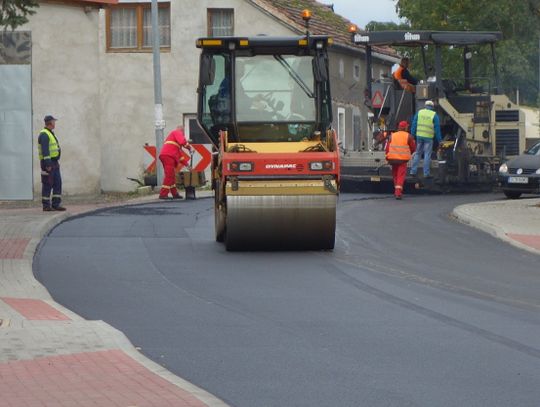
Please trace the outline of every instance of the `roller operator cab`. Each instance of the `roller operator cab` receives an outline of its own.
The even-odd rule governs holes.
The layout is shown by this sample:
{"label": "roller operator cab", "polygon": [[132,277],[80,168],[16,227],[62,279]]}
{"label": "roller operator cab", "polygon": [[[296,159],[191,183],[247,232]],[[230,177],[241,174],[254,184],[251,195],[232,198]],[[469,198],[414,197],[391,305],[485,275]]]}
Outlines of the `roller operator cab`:
{"label": "roller operator cab", "polygon": [[334,247],[337,196],[339,187],[339,157],[335,134],[331,129],[332,111],[328,70],[327,48],[331,40],[325,36],[279,37],[258,36],[251,38],[228,37],[199,39],[196,46],[201,49],[198,97],[198,121],[214,145],[216,151],[212,163],[212,175],[215,194],[215,228],[216,240],[225,242],[227,250],[266,249],[330,249]]}
{"label": "roller operator cab", "polygon": [[[370,123],[373,138],[367,141],[363,149],[342,160],[344,177],[351,176],[377,182],[391,178],[389,168],[385,165],[383,147],[385,136],[396,129],[398,123],[403,120],[411,123],[415,113],[422,108],[427,100],[432,100],[439,118],[443,140],[433,151],[431,174],[435,177],[428,181],[423,179],[420,165],[417,179],[411,177],[409,181],[436,190],[490,189],[496,186],[498,167],[507,157],[516,155],[525,148],[524,113],[502,93],[499,81],[495,45],[503,37],[500,32],[444,31],[388,31],[356,32],[355,28],[351,26],[352,40],[355,44],[365,46],[368,67],[366,71],[366,103],[371,109]],[[380,50],[389,46],[414,48],[419,51],[413,63],[415,67],[424,69],[417,86],[410,86],[403,80],[399,82],[390,77],[372,77],[372,57],[379,55]],[[462,61],[459,73],[450,74],[445,67],[445,61],[457,58]],[[483,77],[475,76],[475,65],[489,67]]]}

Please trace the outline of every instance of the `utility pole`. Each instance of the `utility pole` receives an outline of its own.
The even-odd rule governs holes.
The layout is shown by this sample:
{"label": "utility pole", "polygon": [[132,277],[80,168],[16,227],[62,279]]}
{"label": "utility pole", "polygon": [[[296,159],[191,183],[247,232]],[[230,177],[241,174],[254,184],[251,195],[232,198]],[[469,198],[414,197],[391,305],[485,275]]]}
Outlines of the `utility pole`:
{"label": "utility pole", "polygon": [[158,5],[157,0],[152,0],[151,7],[152,38],[153,48],[153,61],[154,83],[155,122],[156,154],[156,165],[157,187],[159,188],[163,182],[163,170],[158,160],[159,153],[163,144],[163,133],[165,126],[165,122],[163,118],[163,111],[161,85],[160,52],[160,39],[158,21]]}

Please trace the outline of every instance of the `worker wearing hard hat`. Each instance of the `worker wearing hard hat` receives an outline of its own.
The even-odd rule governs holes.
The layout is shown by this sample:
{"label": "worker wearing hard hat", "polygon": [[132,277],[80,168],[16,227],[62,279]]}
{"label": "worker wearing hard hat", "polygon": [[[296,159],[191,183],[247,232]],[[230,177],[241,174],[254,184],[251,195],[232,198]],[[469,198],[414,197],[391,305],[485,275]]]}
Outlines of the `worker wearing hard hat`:
{"label": "worker wearing hard hat", "polygon": [[416,175],[420,159],[422,154],[424,159],[423,168],[423,176],[430,179],[430,168],[431,156],[433,148],[434,138],[438,143],[442,140],[439,117],[434,110],[434,102],[428,99],[425,103],[425,107],[417,112],[414,117],[411,128],[412,135],[415,136],[417,145],[416,152],[412,162],[411,171],[411,177]]}
{"label": "worker wearing hard hat", "polygon": [[413,93],[415,92],[415,86],[418,82],[416,78],[411,75],[408,69],[409,65],[409,58],[404,56],[401,60],[399,65],[392,75],[394,79],[398,82],[401,88],[410,92]]}
{"label": "worker wearing hard hat", "polygon": [[164,177],[162,186],[159,195],[159,199],[169,199],[169,192],[173,199],[182,199],[177,190],[176,185],[176,168],[180,162],[186,166],[190,166],[182,151],[183,147],[192,150],[191,146],[186,140],[182,126],[178,126],[175,130],[171,131],[167,137],[160,152],[159,157],[164,169]]}
{"label": "worker wearing hard hat", "polygon": [[386,146],[386,158],[388,162],[392,167],[392,172],[394,184],[394,194],[396,199],[401,200],[403,193],[403,189],[405,181],[407,168],[407,164],[416,149],[416,145],[413,137],[408,131],[408,123],[405,121],[401,121],[398,126],[398,131],[392,133],[389,137]]}

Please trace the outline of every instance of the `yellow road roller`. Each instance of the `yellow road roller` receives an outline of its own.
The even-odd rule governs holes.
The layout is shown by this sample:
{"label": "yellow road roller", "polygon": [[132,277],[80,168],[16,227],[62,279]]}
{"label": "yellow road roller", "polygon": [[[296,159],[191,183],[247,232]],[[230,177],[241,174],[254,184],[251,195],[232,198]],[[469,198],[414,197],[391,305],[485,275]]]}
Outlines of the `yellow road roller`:
{"label": "yellow road roller", "polygon": [[215,194],[215,236],[217,241],[224,242],[227,250],[329,250],[334,249],[337,201],[339,190],[339,152],[335,133],[331,130],[332,114],[327,49],[332,40],[328,36],[307,35],[291,37],[225,37],[199,38],[196,46],[201,49],[198,94],[198,120],[201,127],[212,141],[215,150],[212,162],[212,184]]}

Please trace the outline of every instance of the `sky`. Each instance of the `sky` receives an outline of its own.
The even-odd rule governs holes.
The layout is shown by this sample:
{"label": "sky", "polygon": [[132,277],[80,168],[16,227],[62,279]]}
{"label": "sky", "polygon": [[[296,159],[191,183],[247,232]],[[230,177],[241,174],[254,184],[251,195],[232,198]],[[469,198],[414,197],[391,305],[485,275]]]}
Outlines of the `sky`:
{"label": "sky", "polygon": [[324,4],[334,4],[334,11],[344,17],[363,28],[371,21],[387,22],[392,21],[398,23],[399,21],[398,17],[395,11],[395,0],[317,0]]}

